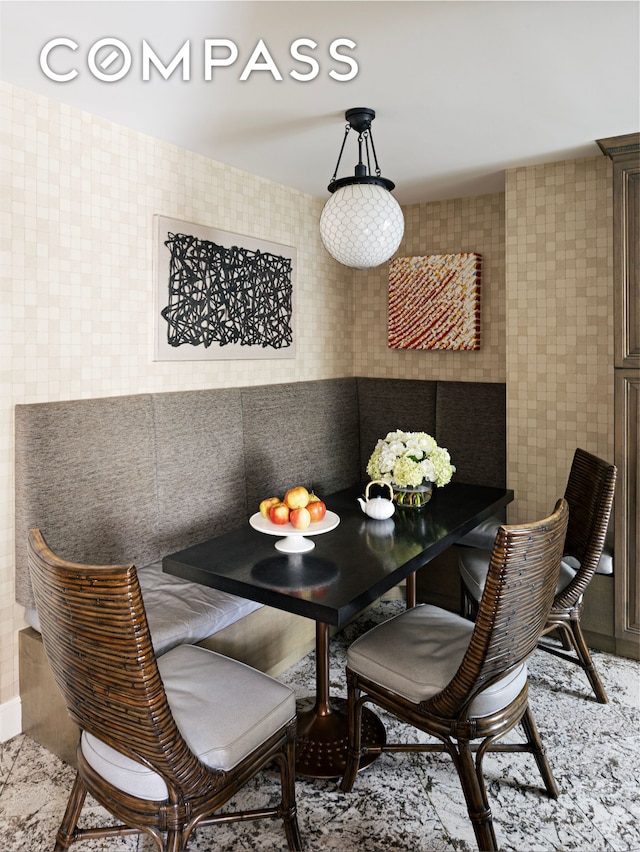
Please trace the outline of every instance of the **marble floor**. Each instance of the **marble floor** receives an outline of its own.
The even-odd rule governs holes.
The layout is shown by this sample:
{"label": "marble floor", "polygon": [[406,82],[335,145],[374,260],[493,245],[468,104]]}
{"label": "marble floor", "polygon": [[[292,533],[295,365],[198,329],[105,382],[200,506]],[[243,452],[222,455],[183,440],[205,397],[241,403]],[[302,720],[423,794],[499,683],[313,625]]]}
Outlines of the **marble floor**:
{"label": "marble floor", "polygon": [[[533,759],[528,755],[489,755],[484,762],[497,839],[503,851],[563,850],[637,852],[640,848],[640,664],[602,653],[593,654],[611,701],[607,706],[592,701],[585,677],[579,669],[538,650],[529,663],[531,703],[561,792],[557,802],[545,797]],[[342,794],[334,781],[297,780],[300,827],[308,852],[429,852],[477,849],[456,776],[449,759],[442,755],[387,754],[361,773],[351,794]],[[75,771],[22,734],[0,745],[0,835],[4,852],[41,852],[52,849]],[[200,829],[190,842],[189,852],[210,852],[287,849],[280,822],[258,822]],[[343,677],[346,647],[359,633],[399,610],[400,602],[381,602],[331,641],[331,686],[333,694],[345,694]],[[149,838],[128,838],[77,843],[71,849],[150,852],[156,848]],[[291,685],[301,698],[314,690],[314,658],[309,655],[280,678]],[[277,775],[266,773],[237,798],[263,804],[277,795]],[[90,799],[84,810],[86,822],[99,823],[110,817]],[[384,716],[390,739],[407,737],[408,728]]]}

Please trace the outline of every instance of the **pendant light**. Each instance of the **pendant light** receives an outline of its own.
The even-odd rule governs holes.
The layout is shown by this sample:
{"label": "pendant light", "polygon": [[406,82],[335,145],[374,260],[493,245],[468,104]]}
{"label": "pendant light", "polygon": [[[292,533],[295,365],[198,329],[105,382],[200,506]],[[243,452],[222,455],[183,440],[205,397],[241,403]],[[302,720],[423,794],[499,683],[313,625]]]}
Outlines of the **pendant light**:
{"label": "pendant light", "polygon": [[[324,206],[320,220],[320,233],[325,248],[335,259],[346,266],[361,269],[379,266],[391,257],[399,247],[404,233],[404,219],[400,206],[391,193],[395,186],[393,182],[381,176],[372,135],[371,124],[375,116],[375,110],[367,108],[354,108],[346,111],[345,116],[347,124],[335,171],[327,188],[332,194]],[[358,133],[358,161],[353,177],[336,178],[347,138],[351,129]],[[374,173],[371,168],[371,157],[373,157]]]}

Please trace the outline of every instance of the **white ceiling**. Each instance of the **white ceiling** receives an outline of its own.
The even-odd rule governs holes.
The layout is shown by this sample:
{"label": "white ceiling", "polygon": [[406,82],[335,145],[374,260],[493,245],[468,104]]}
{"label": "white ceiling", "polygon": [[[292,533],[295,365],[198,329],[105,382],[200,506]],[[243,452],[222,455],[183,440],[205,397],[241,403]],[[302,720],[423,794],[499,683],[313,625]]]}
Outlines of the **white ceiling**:
{"label": "white ceiling", "polygon": [[[505,168],[600,154],[594,140],[640,130],[639,1],[501,2],[430,2],[391,0],[256,2],[186,2],[150,0],[135,2],[13,2],[0,2],[0,78],[222,162],[323,198],[333,173],[345,127],[344,111],[361,105],[377,110],[373,136],[383,176],[396,182],[395,197],[404,204],[501,191]],[[132,54],[131,72],[117,82],[100,82],[87,69],[87,56],[93,44],[106,36],[122,40]],[[191,50],[190,79],[184,82],[179,71],[166,82],[156,71],[150,81],[142,81],[141,44],[144,39],[167,65],[187,39]],[[202,57],[206,38],[228,38],[239,47],[235,64],[215,69],[212,81],[205,82]],[[76,67],[79,75],[70,83],[51,82],[39,67],[41,46],[57,36],[75,40],[79,49],[59,48],[51,54],[51,66],[58,74]],[[290,71],[308,72],[310,67],[292,59],[289,46],[298,38],[314,39],[320,69],[316,79],[302,83],[291,78]],[[355,50],[340,49],[358,62],[358,74],[347,83],[330,79],[330,70],[345,73],[349,67],[329,57],[329,44],[340,37],[355,41]],[[242,83],[239,78],[260,38],[283,78],[280,82],[263,66]],[[352,174],[356,162],[355,137],[352,132],[338,175]]]}

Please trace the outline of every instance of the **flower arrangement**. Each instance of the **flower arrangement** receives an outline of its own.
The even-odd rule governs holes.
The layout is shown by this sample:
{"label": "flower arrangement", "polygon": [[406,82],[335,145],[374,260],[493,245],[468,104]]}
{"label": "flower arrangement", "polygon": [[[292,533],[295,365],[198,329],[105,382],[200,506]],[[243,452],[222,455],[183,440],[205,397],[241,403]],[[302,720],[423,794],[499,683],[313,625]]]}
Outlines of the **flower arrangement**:
{"label": "flower arrangement", "polygon": [[405,432],[397,430],[387,434],[385,438],[378,441],[367,465],[367,474],[374,480],[381,479],[401,488],[415,488],[426,482],[431,482],[438,486],[443,486],[450,482],[455,467],[451,462],[448,450],[438,446],[434,438],[425,432]]}

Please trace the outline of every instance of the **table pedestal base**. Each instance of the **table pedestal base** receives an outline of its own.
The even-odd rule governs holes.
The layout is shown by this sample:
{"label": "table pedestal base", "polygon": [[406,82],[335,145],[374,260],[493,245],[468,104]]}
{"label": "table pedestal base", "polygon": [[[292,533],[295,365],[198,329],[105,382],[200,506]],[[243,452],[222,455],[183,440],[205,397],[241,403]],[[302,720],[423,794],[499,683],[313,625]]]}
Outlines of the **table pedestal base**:
{"label": "table pedestal base", "polygon": [[[296,774],[303,777],[333,779],[342,777],[345,769],[348,745],[348,720],[346,699],[331,697],[328,707],[319,704],[312,698],[298,702],[297,715],[296,762]],[[380,720],[372,711],[365,707],[362,713],[362,742],[370,746],[383,746],[387,740],[384,726]],[[360,770],[371,764],[379,755],[370,754],[362,757],[360,764]]]}

